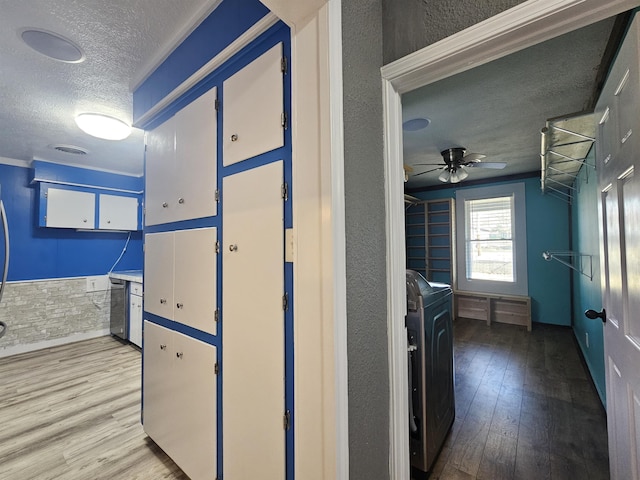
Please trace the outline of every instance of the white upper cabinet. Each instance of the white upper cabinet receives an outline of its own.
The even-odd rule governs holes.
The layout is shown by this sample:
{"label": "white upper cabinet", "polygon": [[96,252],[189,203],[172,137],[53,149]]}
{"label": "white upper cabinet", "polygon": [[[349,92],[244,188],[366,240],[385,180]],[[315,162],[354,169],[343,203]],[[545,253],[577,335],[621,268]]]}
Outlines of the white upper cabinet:
{"label": "white upper cabinet", "polygon": [[216,156],[217,126],[215,104],[217,92],[214,88],[192,102],[155,129],[147,133],[145,225],[153,225],[216,215],[217,205],[215,198],[216,184]]}
{"label": "white upper cabinet", "polygon": [[175,191],[178,196],[175,200],[177,219],[202,218],[216,215],[217,203],[215,199],[217,158],[216,151],[217,127],[215,105],[217,88],[213,88],[180,111],[175,116],[176,146],[176,166]]}
{"label": "white upper cabinet", "polygon": [[134,231],[138,229],[138,211],[139,203],[138,198],[112,195],[99,194],[99,229],[124,230],[129,230]]}
{"label": "white upper cabinet", "polygon": [[71,228],[82,229],[91,229],[95,228],[95,194],[87,192],[54,188],[48,188],[47,195],[45,225],[49,227]]}
{"label": "white upper cabinet", "polygon": [[171,195],[175,178],[175,117],[171,117],[164,123],[155,129],[147,133],[147,142],[145,178],[145,224],[150,225],[168,222],[176,214],[171,211],[177,207],[171,200]]}
{"label": "white upper cabinet", "polygon": [[227,166],[283,146],[284,140],[283,113],[284,109],[283,76],[282,67],[282,44],[278,44],[223,82],[223,164]]}

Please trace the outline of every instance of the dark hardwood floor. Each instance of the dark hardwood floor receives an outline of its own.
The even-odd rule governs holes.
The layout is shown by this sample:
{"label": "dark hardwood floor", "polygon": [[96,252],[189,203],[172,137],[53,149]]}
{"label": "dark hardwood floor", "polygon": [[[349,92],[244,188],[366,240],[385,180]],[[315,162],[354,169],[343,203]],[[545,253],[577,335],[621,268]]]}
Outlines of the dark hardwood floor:
{"label": "dark hardwood floor", "polygon": [[456,420],[430,476],[431,480],[542,480],[609,479],[606,419],[604,410],[582,362],[571,330],[567,328],[535,324],[531,333],[518,326],[493,324],[488,328],[483,321],[459,319],[454,322],[456,385]]}

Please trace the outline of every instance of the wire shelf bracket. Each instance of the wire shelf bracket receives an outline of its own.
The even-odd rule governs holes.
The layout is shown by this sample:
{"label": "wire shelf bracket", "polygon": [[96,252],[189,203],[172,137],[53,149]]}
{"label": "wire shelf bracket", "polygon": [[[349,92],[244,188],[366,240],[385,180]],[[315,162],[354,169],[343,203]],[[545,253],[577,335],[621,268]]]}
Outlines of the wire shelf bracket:
{"label": "wire shelf bracket", "polygon": [[571,269],[576,271],[592,280],[593,280],[593,255],[569,251],[546,251],[542,253],[543,258],[547,261],[555,260]]}

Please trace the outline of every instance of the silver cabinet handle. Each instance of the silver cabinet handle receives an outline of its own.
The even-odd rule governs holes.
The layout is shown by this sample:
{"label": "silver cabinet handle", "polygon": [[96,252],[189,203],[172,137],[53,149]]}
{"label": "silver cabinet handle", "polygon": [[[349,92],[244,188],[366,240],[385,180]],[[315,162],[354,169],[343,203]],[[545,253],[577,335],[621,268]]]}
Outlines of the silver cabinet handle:
{"label": "silver cabinet handle", "polygon": [[238,248],[236,244],[231,244],[229,247],[229,251],[233,252],[238,250]]}
{"label": "silver cabinet handle", "polygon": [[166,344],[161,344],[160,347],[161,350],[166,350]]}
{"label": "silver cabinet handle", "polygon": [[160,303],[162,304],[166,304],[167,302],[167,300],[163,298],[161,300],[160,298]]}
{"label": "silver cabinet handle", "polygon": [[176,355],[177,358],[182,359],[183,357],[183,353],[181,352],[177,352]]}
{"label": "silver cabinet handle", "polygon": [[162,205],[163,208],[167,208],[168,207],[168,203],[167,202],[163,202]]}
{"label": "silver cabinet handle", "polygon": [[178,303],[177,302],[176,307],[179,309],[183,308],[183,303]]}
{"label": "silver cabinet handle", "polygon": [[238,140],[238,135],[236,134],[232,134],[231,137],[231,141],[234,142]]}
{"label": "silver cabinet handle", "polygon": [[179,204],[184,204],[185,200],[184,202],[184,198],[179,198],[178,201]]}

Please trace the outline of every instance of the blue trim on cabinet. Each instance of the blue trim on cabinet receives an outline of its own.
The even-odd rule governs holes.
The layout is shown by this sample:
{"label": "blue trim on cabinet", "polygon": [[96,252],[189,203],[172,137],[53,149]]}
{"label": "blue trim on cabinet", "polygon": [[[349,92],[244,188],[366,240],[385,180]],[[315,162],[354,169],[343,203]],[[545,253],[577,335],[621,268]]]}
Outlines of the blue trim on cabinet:
{"label": "blue trim on cabinet", "polygon": [[[221,107],[217,112],[217,187],[221,195],[216,216],[144,227],[144,234],[204,227],[217,227],[218,241],[223,242],[222,222],[224,195],[222,179],[227,176],[278,161],[283,161],[284,178],[288,185],[288,198],[284,205],[284,229],[293,227],[292,201],[291,108],[291,87],[290,66],[284,77],[284,107],[288,120],[288,126],[284,133],[284,146],[227,167],[223,166],[223,116],[224,100],[223,81],[279,43],[283,43],[283,53],[290,61],[291,55],[290,29],[284,23],[278,22],[257,39],[142,126],[147,129],[154,129],[191,102],[212,88],[217,86],[217,96]],[[223,450],[223,384],[224,368],[222,357],[224,322],[224,306],[222,302],[223,255],[217,254],[216,304],[222,313],[214,336],[144,311],[144,319],[203,341],[217,347],[217,360],[220,366],[220,373],[217,379],[217,471],[218,478],[222,478],[224,457]],[[293,480],[295,475],[295,457],[294,453],[295,429],[294,388],[294,365],[293,276],[293,264],[284,262],[285,291],[289,294],[289,310],[284,312],[285,358],[285,408],[291,411],[291,428],[285,433],[286,463],[286,479]],[[146,111],[137,111],[136,116],[142,116]],[[136,99],[137,90],[134,94],[134,111]]]}
{"label": "blue trim on cabinet", "polygon": [[106,172],[77,167],[55,164],[49,162],[34,160],[31,165],[30,182],[46,182],[54,184],[66,184],[70,186],[82,186],[92,188],[96,190],[103,189],[114,192],[114,194],[126,193],[129,194],[141,194],[144,187],[144,181],[143,177],[125,175]]}
{"label": "blue trim on cabinet", "polygon": [[141,116],[149,110],[194,73],[222,51],[262,18],[269,13],[268,9],[257,0],[224,0],[166,59],[133,93],[133,117],[135,124]]}

